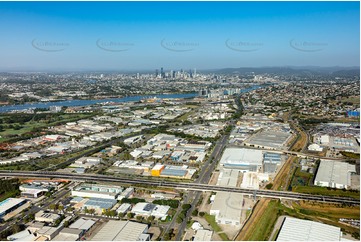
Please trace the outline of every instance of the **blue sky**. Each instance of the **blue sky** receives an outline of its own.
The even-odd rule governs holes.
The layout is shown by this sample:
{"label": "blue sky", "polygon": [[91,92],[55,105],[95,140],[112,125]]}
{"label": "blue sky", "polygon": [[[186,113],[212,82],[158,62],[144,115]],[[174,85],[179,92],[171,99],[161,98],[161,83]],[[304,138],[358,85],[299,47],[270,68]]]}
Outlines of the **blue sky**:
{"label": "blue sky", "polygon": [[162,67],[166,69],[207,69],[231,67],[286,66],[359,66],[360,54],[360,25],[359,21],[360,3],[356,2],[0,2],[0,70],[145,70],[153,70]]}

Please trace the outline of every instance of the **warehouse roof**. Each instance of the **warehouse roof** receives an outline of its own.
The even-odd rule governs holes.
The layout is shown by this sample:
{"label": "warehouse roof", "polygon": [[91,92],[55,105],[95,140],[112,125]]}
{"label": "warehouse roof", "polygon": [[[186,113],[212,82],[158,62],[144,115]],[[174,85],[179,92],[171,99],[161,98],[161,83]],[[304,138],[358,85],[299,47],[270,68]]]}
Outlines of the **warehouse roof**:
{"label": "warehouse roof", "polygon": [[173,169],[165,168],[161,173],[162,176],[174,176],[183,177],[187,174],[187,170],[181,169]]}
{"label": "warehouse roof", "polygon": [[59,234],[51,240],[56,241],[74,241],[78,240],[82,233],[82,230],[71,228],[63,228],[59,233]]}
{"label": "warehouse roof", "polygon": [[350,173],[352,172],[356,172],[356,168],[355,166],[345,162],[342,162],[330,160],[321,160],[316,176],[315,181],[321,181],[333,183],[346,185],[349,186],[351,185],[351,178]]}
{"label": "warehouse roof", "polygon": [[226,148],[224,152],[221,159],[220,164],[225,164],[236,165],[240,164],[255,165],[262,165],[263,155],[261,150],[252,149],[238,148]]}
{"label": "warehouse roof", "polygon": [[155,204],[143,202],[142,202],[135,204],[132,209],[132,212],[147,212],[151,213],[151,212],[156,206]]}
{"label": "warehouse roof", "polygon": [[213,235],[213,231],[201,229],[199,229],[196,234],[194,238],[194,241],[211,241],[212,235]]}
{"label": "warehouse roof", "polygon": [[146,232],[148,225],[129,221],[109,221],[92,239],[92,241],[137,241],[139,237],[142,233]]}
{"label": "warehouse roof", "polygon": [[5,200],[1,202],[0,203],[0,214],[1,214],[8,210],[9,209],[10,209],[25,201],[25,199],[11,198],[9,198]]}
{"label": "warehouse roof", "polygon": [[89,206],[102,208],[103,209],[107,209],[113,207],[117,202],[117,200],[113,199],[94,198],[90,198],[84,205],[85,207]]}
{"label": "warehouse roof", "polygon": [[222,169],[219,175],[217,185],[225,186],[236,187],[239,175],[239,171],[234,169]]}
{"label": "warehouse roof", "polygon": [[240,221],[243,203],[243,196],[242,194],[227,192],[217,192],[214,201],[212,205],[211,210],[216,211],[218,211],[218,216],[215,218]]}
{"label": "warehouse roof", "polygon": [[80,219],[77,220],[69,226],[69,228],[78,229],[87,231],[95,224],[97,220],[95,221],[91,219],[78,218]]}
{"label": "warehouse roof", "polygon": [[282,226],[276,241],[341,241],[341,229],[337,227],[316,222],[312,221],[299,219],[288,217],[287,216]]}

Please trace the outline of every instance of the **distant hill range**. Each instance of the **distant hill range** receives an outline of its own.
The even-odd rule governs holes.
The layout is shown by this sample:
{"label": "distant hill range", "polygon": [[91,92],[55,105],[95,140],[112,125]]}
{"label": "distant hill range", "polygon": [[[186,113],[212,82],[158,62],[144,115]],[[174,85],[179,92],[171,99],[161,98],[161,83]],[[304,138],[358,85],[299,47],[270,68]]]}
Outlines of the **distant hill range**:
{"label": "distant hill range", "polygon": [[337,67],[339,66],[331,67],[304,66],[301,67],[289,66],[285,67],[249,67],[231,68],[227,68],[215,70],[211,71],[214,73],[223,74],[239,74],[243,75],[250,74],[264,74],[289,75],[319,75],[346,76],[358,76],[360,73],[360,67]]}

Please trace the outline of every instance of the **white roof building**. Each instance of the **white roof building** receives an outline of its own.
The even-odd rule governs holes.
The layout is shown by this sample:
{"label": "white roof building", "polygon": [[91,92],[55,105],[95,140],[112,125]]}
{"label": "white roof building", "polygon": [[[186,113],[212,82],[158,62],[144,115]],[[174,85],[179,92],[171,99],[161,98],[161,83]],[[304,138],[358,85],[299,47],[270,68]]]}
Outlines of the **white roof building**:
{"label": "white roof building", "polygon": [[217,185],[223,186],[236,187],[239,175],[239,170],[235,169],[222,169],[218,177]]}
{"label": "white roof building", "polygon": [[146,224],[139,223],[130,221],[116,221],[112,220],[114,221],[110,221],[102,228],[100,230],[91,240],[94,241],[137,241],[141,236],[143,234],[147,233],[148,229],[148,225]]}
{"label": "white roof building", "polygon": [[258,171],[262,168],[263,154],[261,150],[252,149],[238,148],[227,148],[224,152],[220,161],[220,165],[224,167],[235,169],[238,169],[244,171]]}
{"label": "white roof building", "polygon": [[8,213],[14,210],[26,202],[26,200],[24,199],[13,198],[9,198],[1,202],[0,203],[0,218],[7,214]]}
{"label": "white roof building", "polygon": [[157,218],[164,218],[166,217],[168,212],[170,208],[170,206],[164,205],[156,205],[152,211],[151,215]]}
{"label": "white roof building", "polygon": [[299,219],[288,217],[286,217],[284,221],[276,241],[340,241],[342,234],[341,229],[337,227],[312,221]]}
{"label": "white roof building", "polygon": [[134,205],[131,211],[137,215],[143,215],[150,216],[150,214],[151,216],[153,209],[157,206],[151,203],[141,202]]}
{"label": "white roof building", "polygon": [[97,219],[90,219],[80,218],[77,220],[68,227],[70,228],[77,229],[85,231],[87,231],[96,223]]}
{"label": "white roof building", "polygon": [[192,229],[196,231],[204,228],[203,227],[199,222],[194,222],[191,227]]}
{"label": "white roof building", "polygon": [[316,144],[312,144],[308,146],[308,150],[310,151],[314,151],[321,152],[323,149],[320,145]]}
{"label": "white roof building", "polygon": [[111,185],[104,185],[96,184],[82,183],[72,189],[71,194],[72,196],[85,197],[95,198],[112,199],[116,199],[119,193],[120,194],[123,190],[123,188],[119,186]]}
{"label": "white roof building", "polygon": [[215,215],[215,219],[217,223],[222,224],[229,224],[237,226],[241,225],[240,224],[241,216],[243,204],[243,196],[242,194],[227,192],[217,192],[213,203],[210,212],[211,215]]}
{"label": "white roof building", "polygon": [[82,230],[71,228],[65,228],[61,230],[58,235],[53,238],[53,241],[76,241],[79,239],[83,232]]}
{"label": "white roof building", "polygon": [[328,135],[321,135],[320,140],[321,144],[329,144],[330,140],[330,136]]}
{"label": "white roof building", "polygon": [[42,222],[54,223],[56,220],[60,218],[60,215],[43,211],[44,210],[41,210],[35,214],[35,221]]}
{"label": "white roof building", "polygon": [[29,230],[24,230],[9,236],[7,238],[8,241],[17,241],[15,240],[22,241],[33,241],[35,240],[37,236],[36,236],[28,231]]}
{"label": "white roof building", "polygon": [[211,241],[212,235],[213,235],[213,231],[203,229],[199,229],[195,235],[193,241]]}
{"label": "white roof building", "polygon": [[356,169],[355,165],[352,165],[348,163],[331,160],[321,160],[316,176],[314,181],[314,185],[318,186],[329,187],[340,188],[338,189],[349,188],[351,185],[351,173],[355,173]]}
{"label": "white roof building", "polygon": [[122,200],[123,198],[127,198],[133,195],[134,191],[134,188],[133,187],[129,187],[125,189],[122,193],[118,195],[117,200]]}
{"label": "white roof building", "polygon": [[259,184],[258,173],[254,172],[245,172],[247,173],[243,173],[243,177],[241,185],[241,188],[250,189],[259,189]]}
{"label": "white roof building", "polygon": [[117,209],[116,212],[119,213],[125,213],[129,211],[131,207],[131,204],[127,203],[125,203],[121,204]]}

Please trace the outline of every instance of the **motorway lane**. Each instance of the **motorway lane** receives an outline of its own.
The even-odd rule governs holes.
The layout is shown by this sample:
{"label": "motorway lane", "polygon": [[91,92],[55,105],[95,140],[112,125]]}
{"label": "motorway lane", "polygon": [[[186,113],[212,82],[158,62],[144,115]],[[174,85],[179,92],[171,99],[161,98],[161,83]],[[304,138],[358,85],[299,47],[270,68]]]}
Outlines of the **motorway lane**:
{"label": "motorway lane", "polygon": [[141,179],[121,178],[103,175],[82,175],[78,174],[54,172],[18,171],[0,171],[0,176],[9,177],[36,177],[55,178],[59,178],[71,180],[84,181],[113,182],[143,186],[145,185],[169,187],[179,189],[202,191],[227,191],[239,193],[250,194],[252,195],[255,191],[257,196],[276,198],[284,198],[315,201],[334,202],[354,204],[360,205],[360,201],[361,200],[347,197],[338,197],[315,195],[282,191],[276,191],[259,189],[245,189],[237,187],[233,187],[210,185],[204,184],[175,182],[167,181],[153,181],[145,179]]}
{"label": "motorway lane", "polygon": [[[201,173],[198,179],[195,180],[196,183],[207,184],[208,184],[210,178],[213,171],[214,171],[215,167],[220,159],[220,157],[222,154],[222,152],[227,143],[229,135],[223,135],[220,141],[218,141],[211,155],[205,165],[201,168]],[[212,164],[211,160],[213,160]]]}

